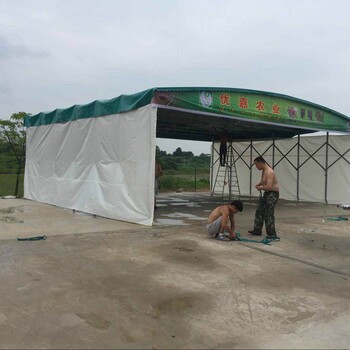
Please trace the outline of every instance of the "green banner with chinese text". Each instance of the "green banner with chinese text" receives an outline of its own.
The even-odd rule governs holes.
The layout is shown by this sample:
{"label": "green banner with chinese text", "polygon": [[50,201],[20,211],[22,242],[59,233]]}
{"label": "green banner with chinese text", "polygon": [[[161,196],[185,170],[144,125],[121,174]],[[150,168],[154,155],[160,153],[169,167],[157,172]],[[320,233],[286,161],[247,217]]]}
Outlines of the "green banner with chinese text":
{"label": "green banner with chinese text", "polygon": [[159,105],[164,105],[189,110],[194,110],[208,113],[212,113],[255,121],[303,128],[322,130],[350,132],[350,119],[343,115],[330,109],[305,101],[282,95],[245,90],[238,91],[226,90],[190,90],[176,91],[156,90],[153,102]]}

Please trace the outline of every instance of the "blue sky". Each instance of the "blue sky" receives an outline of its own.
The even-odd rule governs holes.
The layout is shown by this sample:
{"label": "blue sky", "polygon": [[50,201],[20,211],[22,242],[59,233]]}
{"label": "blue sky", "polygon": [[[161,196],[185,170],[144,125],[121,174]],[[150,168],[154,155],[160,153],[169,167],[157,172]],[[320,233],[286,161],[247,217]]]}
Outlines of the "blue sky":
{"label": "blue sky", "polygon": [[[133,93],[157,86],[206,86],[243,88],[270,91],[285,94],[318,103],[350,116],[349,84],[350,80],[350,1],[344,0],[214,0],[122,0],[68,0],[0,0],[0,118],[4,119],[17,112],[24,111],[32,114],[89,102],[99,99],[108,99],[123,94]],[[209,152],[209,143],[190,142],[171,140],[159,140],[159,147],[171,153],[178,147],[198,153]]]}

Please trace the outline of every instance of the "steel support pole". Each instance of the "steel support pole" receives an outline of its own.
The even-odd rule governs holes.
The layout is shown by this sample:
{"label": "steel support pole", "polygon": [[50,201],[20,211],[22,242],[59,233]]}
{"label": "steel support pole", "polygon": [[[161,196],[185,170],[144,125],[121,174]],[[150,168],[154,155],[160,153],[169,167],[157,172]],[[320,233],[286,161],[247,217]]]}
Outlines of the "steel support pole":
{"label": "steel support pole", "polygon": [[325,203],[328,204],[328,162],[329,144],[329,132],[327,132],[326,135],[326,152],[325,169]]}
{"label": "steel support pole", "polygon": [[249,167],[250,171],[250,189],[249,194],[250,192],[250,199],[252,196],[252,170],[253,154],[252,156],[253,144],[252,137],[251,135],[250,144],[250,163]]}
{"label": "steel support pole", "polygon": [[273,141],[272,156],[272,167],[274,170],[275,162],[275,136],[274,134]]}
{"label": "steel support pole", "polygon": [[232,196],[232,164],[233,156],[232,141],[230,141],[229,143],[229,147],[230,153],[229,151],[230,156],[229,165],[229,196],[229,200],[231,200]]}
{"label": "steel support pole", "polygon": [[214,162],[214,141],[212,141],[211,150],[211,166],[210,181],[211,179],[210,184],[212,194],[213,196],[213,174],[214,168],[213,170]]}
{"label": "steel support pole", "polygon": [[299,188],[300,176],[299,172],[300,164],[300,134],[298,134],[297,153],[297,199],[298,203],[300,199],[299,196]]}

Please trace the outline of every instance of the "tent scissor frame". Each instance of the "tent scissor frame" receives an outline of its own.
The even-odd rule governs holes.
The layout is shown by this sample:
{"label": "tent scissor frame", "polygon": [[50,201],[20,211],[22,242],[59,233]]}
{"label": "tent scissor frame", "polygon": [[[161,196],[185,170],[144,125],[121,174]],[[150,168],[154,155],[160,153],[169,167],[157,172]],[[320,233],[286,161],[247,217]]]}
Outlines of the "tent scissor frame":
{"label": "tent scissor frame", "polygon": [[[300,202],[300,197],[299,193],[300,189],[300,169],[308,162],[312,160],[324,171],[325,180],[324,183],[324,202],[328,204],[328,171],[334,164],[340,160],[344,161],[350,165],[349,160],[344,156],[350,152],[350,147],[343,152],[338,151],[329,141],[329,131],[326,134],[326,140],[313,152],[308,151],[301,143],[301,138],[299,133],[295,139],[296,143],[284,152],[275,144],[276,138],[270,139],[271,143],[261,154],[254,146],[253,138],[250,139],[249,143],[243,151],[239,152],[234,148],[234,143],[230,143],[230,147],[232,147],[232,152],[236,152],[234,156],[228,158],[228,165],[231,169],[240,159],[249,170],[250,177],[249,182],[249,196],[252,197],[252,193],[253,187],[252,183],[253,175],[252,173],[254,164],[253,163],[253,153],[263,156],[272,148],[272,168],[276,168],[285,159],[292,167],[296,171],[297,177],[296,185],[297,201]],[[325,165],[323,165],[315,158],[316,154],[325,148]],[[214,160],[214,151],[219,152],[212,146],[211,178],[211,182],[213,185],[213,168],[216,163]],[[297,152],[296,165],[291,162],[288,156],[297,147]],[[329,151],[330,147],[338,156],[332,163],[329,163]],[[301,161],[301,149],[307,154],[307,158],[303,161]],[[249,151],[250,164],[245,160],[244,155]],[[276,151],[278,151],[282,157],[276,162]],[[231,199],[232,195],[232,191],[229,186],[229,198]],[[229,173],[230,178],[233,173]],[[231,177],[228,181],[232,181]]]}

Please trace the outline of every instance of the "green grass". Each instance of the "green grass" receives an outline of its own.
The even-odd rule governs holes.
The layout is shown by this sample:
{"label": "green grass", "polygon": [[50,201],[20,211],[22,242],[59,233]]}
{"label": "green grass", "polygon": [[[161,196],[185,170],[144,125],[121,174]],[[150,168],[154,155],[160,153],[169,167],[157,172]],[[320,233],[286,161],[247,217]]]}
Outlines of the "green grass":
{"label": "green grass", "polygon": [[[210,190],[209,173],[205,172],[201,172],[194,175],[193,171],[186,173],[179,171],[170,171],[160,178],[161,192],[182,190],[185,191],[197,191]],[[13,195],[15,191],[16,175],[14,174],[0,174],[0,196]],[[23,180],[24,176],[22,175],[20,178],[19,190],[18,197],[23,197]]]}
{"label": "green grass", "polygon": [[[17,175],[15,174],[0,174],[0,196],[14,195],[15,191],[16,179]],[[19,186],[18,197],[23,197],[24,190],[23,187],[23,183],[24,175],[21,175],[20,180]]]}
{"label": "green grass", "polygon": [[185,191],[205,190],[209,190],[210,188],[209,174],[203,173],[196,174],[196,178],[193,173],[191,174],[186,174],[180,173],[182,174],[176,173],[178,174],[169,174],[163,175],[160,179],[161,192],[172,191],[176,191],[181,189]]}

